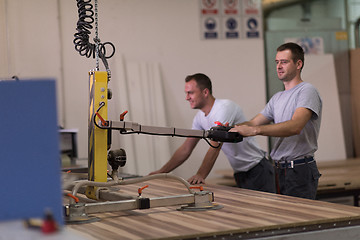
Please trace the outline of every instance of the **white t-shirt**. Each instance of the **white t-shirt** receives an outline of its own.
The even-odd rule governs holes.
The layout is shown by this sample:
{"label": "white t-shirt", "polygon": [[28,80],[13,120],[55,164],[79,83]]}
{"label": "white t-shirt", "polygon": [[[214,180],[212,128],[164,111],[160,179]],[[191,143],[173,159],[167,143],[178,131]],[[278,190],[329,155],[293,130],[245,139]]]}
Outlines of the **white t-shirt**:
{"label": "white t-shirt", "polygon": [[[199,130],[208,130],[212,127],[216,126],[215,121],[218,121],[224,124],[229,121],[229,126],[231,126],[247,121],[247,120],[241,108],[235,103],[229,100],[225,99],[216,99],[212,108],[209,114],[205,116],[204,112],[200,111],[196,114],[193,120],[193,124],[192,128]],[[256,141],[254,137],[245,137],[242,142],[236,143],[223,143],[222,150],[226,156],[235,172],[245,172],[249,170],[260,162],[265,156],[265,152],[261,150]]]}

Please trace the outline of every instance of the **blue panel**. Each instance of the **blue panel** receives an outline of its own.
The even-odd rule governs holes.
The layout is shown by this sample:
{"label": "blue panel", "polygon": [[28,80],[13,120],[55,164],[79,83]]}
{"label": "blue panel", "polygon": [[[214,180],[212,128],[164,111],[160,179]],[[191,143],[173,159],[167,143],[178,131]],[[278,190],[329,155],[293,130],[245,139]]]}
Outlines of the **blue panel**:
{"label": "blue panel", "polygon": [[27,80],[25,81],[0,81],[0,100],[1,104],[0,117],[0,182],[1,186],[0,209],[0,221],[16,219],[24,219],[32,217],[43,217],[45,210],[47,209],[51,210],[55,218],[60,225],[63,225],[62,206],[61,179],[61,167],[59,149],[59,141],[57,121],[55,80]]}

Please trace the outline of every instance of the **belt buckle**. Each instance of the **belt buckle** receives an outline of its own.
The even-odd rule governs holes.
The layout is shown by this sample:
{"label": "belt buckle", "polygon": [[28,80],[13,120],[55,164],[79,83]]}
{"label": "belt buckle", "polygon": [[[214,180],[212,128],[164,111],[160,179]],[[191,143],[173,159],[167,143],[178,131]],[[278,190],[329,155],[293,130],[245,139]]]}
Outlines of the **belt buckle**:
{"label": "belt buckle", "polygon": [[279,169],[283,169],[292,168],[293,170],[294,166],[294,161],[290,161],[284,160],[286,161],[282,162],[280,160],[276,162],[276,167]]}
{"label": "belt buckle", "polygon": [[294,168],[294,161],[290,161],[290,167],[288,168]]}
{"label": "belt buckle", "polygon": [[286,159],[284,165],[285,163],[285,169],[289,168],[293,169],[294,167],[294,161],[288,161]]}

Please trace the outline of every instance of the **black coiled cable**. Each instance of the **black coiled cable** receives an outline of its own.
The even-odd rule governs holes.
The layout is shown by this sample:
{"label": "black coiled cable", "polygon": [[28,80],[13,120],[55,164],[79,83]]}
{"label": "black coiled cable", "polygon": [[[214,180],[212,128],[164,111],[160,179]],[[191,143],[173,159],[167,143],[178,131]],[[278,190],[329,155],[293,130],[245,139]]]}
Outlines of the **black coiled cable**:
{"label": "black coiled cable", "polygon": [[[91,29],[93,28],[92,24],[94,23],[94,17],[93,5],[91,4],[91,0],[77,0],[78,14],[79,18],[77,24],[77,33],[74,34],[75,39],[73,41],[76,51],[78,51],[81,56],[85,56],[88,58],[92,57],[95,58],[96,56],[96,44],[90,43],[89,38],[90,33],[91,35]],[[106,68],[108,68],[107,65],[106,60],[112,57],[115,53],[115,46],[110,42],[100,43],[99,41],[98,45],[99,49],[99,56],[103,61]],[[110,45],[112,49],[112,54],[106,55],[107,51],[106,50],[106,45]]]}

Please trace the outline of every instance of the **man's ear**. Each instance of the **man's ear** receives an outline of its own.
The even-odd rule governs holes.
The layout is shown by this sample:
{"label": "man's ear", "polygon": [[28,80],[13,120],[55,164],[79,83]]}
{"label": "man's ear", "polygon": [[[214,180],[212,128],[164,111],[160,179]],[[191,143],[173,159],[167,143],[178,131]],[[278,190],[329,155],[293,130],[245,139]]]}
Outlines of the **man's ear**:
{"label": "man's ear", "polygon": [[303,65],[303,61],[299,59],[299,61],[298,59],[296,66],[297,64],[297,69],[301,70],[301,69]]}
{"label": "man's ear", "polygon": [[209,90],[210,89],[206,88],[202,90],[204,95],[207,96],[209,95]]}

